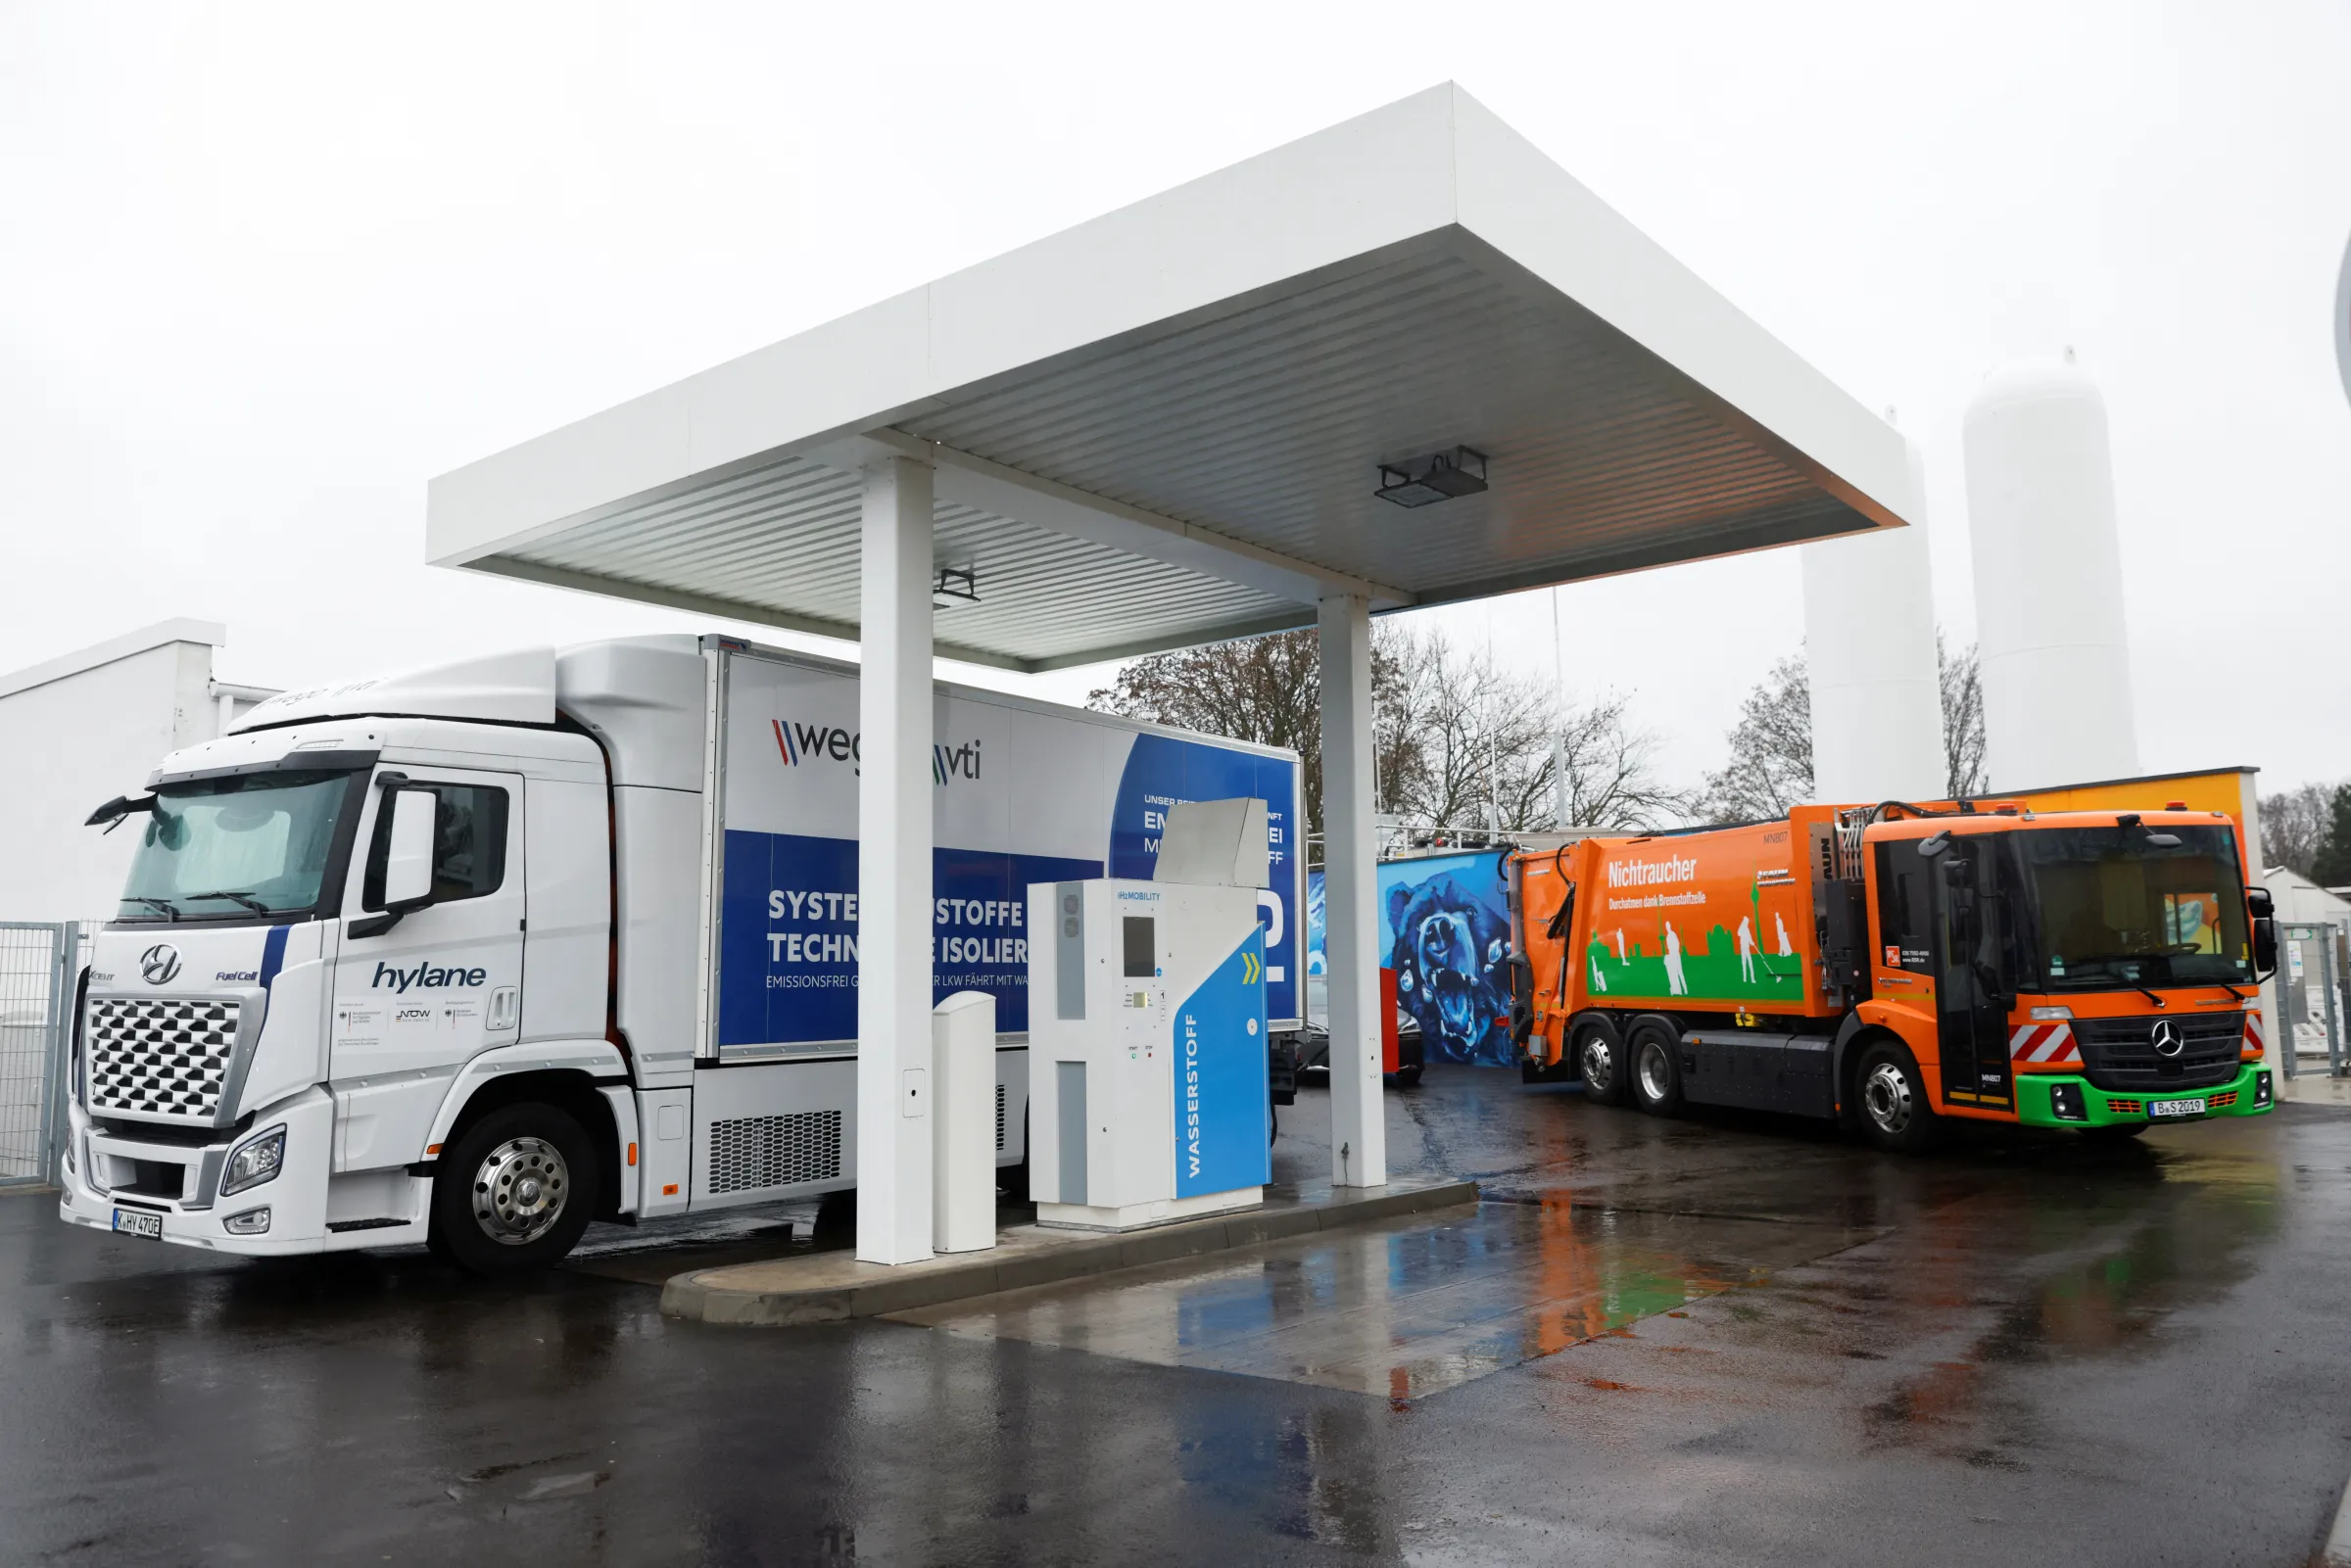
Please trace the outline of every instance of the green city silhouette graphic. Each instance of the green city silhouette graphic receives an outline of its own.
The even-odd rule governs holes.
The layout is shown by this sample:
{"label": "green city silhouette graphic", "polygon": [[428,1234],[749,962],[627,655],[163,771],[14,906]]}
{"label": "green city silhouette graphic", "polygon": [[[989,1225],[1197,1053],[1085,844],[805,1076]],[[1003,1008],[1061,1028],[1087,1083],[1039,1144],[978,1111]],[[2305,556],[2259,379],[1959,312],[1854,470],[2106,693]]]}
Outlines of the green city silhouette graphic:
{"label": "green city silhouette graphic", "polygon": [[1764,917],[1759,886],[1751,886],[1751,912],[1744,920],[1746,939],[1717,921],[1704,931],[1703,942],[1683,925],[1705,917],[1702,905],[1663,913],[1657,927],[1659,952],[1652,953],[1617,925],[1596,929],[1588,948],[1586,981],[1595,1005],[1605,1005],[1603,997],[1678,998],[1747,1002],[1799,1003],[1804,995],[1800,954],[1782,954],[1785,916]]}

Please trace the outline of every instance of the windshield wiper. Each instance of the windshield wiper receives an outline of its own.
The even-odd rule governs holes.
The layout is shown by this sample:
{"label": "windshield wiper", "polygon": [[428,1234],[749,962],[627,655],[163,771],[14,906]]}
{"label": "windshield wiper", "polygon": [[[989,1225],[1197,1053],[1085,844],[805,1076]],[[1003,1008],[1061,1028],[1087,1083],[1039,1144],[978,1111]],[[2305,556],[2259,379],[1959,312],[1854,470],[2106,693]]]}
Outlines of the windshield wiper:
{"label": "windshield wiper", "polygon": [[124,901],[142,903],[162,911],[168,920],[175,923],[180,917],[180,911],[167,900],[141,895],[126,895]]}
{"label": "windshield wiper", "polygon": [[181,896],[193,900],[216,899],[231,900],[258,913],[271,913],[270,907],[247,893],[232,891],[211,891]]}

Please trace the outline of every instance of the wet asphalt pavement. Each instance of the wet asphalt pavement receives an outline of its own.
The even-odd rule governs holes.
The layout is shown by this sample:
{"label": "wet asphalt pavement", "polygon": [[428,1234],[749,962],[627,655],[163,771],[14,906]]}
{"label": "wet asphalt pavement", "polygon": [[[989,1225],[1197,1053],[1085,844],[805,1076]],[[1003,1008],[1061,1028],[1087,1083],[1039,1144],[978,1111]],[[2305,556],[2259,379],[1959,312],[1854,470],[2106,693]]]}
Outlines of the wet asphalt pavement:
{"label": "wet asphalt pavement", "polygon": [[[0,1563],[582,1562],[843,1563],[1327,1562],[2301,1564],[2319,1542],[2351,1463],[2351,1111],[2291,1106],[2267,1118],[2168,1128],[2119,1150],[2024,1137],[1977,1137],[1927,1161],[1890,1160],[1805,1125],[1733,1114],[1659,1122],[1494,1072],[1451,1069],[1390,1102],[1392,1167],[1477,1175],[1491,1196],[1480,1209],[941,1309],[928,1320],[788,1330],[726,1329],[662,1319],[648,1278],[744,1239],[693,1231],[694,1253],[612,1252],[518,1288],[474,1284],[417,1252],[254,1264],[64,1228],[49,1198],[0,1197]],[[1320,1168],[1327,1106],[1314,1093],[1284,1117],[1276,1176]]]}

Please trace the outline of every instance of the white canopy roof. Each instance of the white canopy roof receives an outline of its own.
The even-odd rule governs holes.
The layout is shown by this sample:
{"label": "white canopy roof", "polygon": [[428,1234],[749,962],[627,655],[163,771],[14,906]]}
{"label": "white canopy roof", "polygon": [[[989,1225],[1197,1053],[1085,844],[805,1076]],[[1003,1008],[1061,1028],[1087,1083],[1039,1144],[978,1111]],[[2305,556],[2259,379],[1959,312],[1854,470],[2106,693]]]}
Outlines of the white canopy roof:
{"label": "white canopy roof", "polygon": [[[1901,523],[1913,507],[1902,438],[1742,314],[1472,99],[1448,83],[738,358],[433,480],[428,498],[430,560],[838,637],[856,636],[860,466],[887,451],[923,455],[936,464],[936,561],[972,570],[979,600],[936,617],[940,654],[1018,669],[1044,669],[1312,623],[1317,597],[1362,592],[1380,609],[1455,600]],[[1415,510],[1374,498],[1381,466],[1459,446],[1486,455],[1491,489]]]}

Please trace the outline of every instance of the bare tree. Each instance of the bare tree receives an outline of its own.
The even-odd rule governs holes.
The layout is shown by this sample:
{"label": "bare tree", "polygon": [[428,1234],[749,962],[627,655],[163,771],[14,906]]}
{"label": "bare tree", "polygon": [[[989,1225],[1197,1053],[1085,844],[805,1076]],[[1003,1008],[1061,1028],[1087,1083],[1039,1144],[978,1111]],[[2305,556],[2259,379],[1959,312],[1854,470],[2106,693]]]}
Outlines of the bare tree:
{"label": "bare tree", "polygon": [[1807,668],[1801,652],[1781,659],[1743,701],[1740,720],[1727,736],[1731,756],[1723,768],[1707,775],[1702,787],[1698,811],[1703,820],[1719,823],[1760,820],[1786,815],[1795,806],[1810,802],[1815,791]]}
{"label": "bare tree", "polygon": [[2351,783],[2333,787],[2328,796],[2327,833],[2313,857],[2309,875],[2314,881],[2330,890],[2351,886]]}
{"label": "bare tree", "polygon": [[[1394,622],[1380,622],[1372,635],[1374,804],[1413,828],[1520,832],[1564,825],[1640,830],[1680,821],[1688,800],[1658,782],[1652,767],[1656,738],[1631,722],[1628,698],[1611,694],[1578,707],[1542,683],[1504,671],[1488,653],[1464,649],[1435,632],[1416,637]],[[1322,832],[1319,652],[1315,633],[1302,631],[1148,656],[1121,666],[1112,686],[1090,693],[1089,707],[1240,739],[1296,748],[1304,759],[1310,834]],[[1567,822],[1559,823],[1560,768],[1565,767]]]}
{"label": "bare tree", "polygon": [[1563,813],[1554,826],[1644,830],[1675,825],[1687,819],[1694,805],[1686,792],[1669,788],[1657,779],[1653,768],[1658,737],[1631,721],[1627,697],[1609,692],[1581,709],[1562,713],[1556,751],[1559,765],[1564,768]]}
{"label": "bare tree", "polygon": [[1940,626],[1936,635],[1947,792],[1952,799],[1975,796],[1985,790],[1986,734],[1979,644],[1972,643],[1956,656],[1947,655]]}
{"label": "bare tree", "polygon": [[[1304,762],[1304,789],[1310,836],[1321,833],[1319,658],[1317,633],[1303,630],[1155,654],[1120,666],[1112,686],[1089,693],[1088,707],[1217,736],[1298,750]],[[1398,705],[1397,634],[1375,625],[1371,644],[1374,710]]]}
{"label": "bare tree", "polygon": [[2263,862],[2270,866],[2283,866],[2304,877],[2312,877],[2319,857],[2329,846],[2333,799],[2339,791],[2336,786],[2308,783],[2298,788],[2264,797],[2259,801]]}
{"label": "bare tree", "polygon": [[[1543,682],[1502,670],[1488,653],[1460,647],[1436,632],[1421,638],[1402,638],[1395,646],[1403,706],[1393,719],[1410,743],[1399,742],[1388,806],[1416,829],[1481,829],[1509,832],[1559,827],[1650,828],[1680,820],[1688,808],[1684,796],[1660,784],[1653,769],[1656,738],[1631,721],[1629,698],[1611,693],[1580,706]],[[1562,768],[1566,784],[1564,821],[1560,812]]]}

